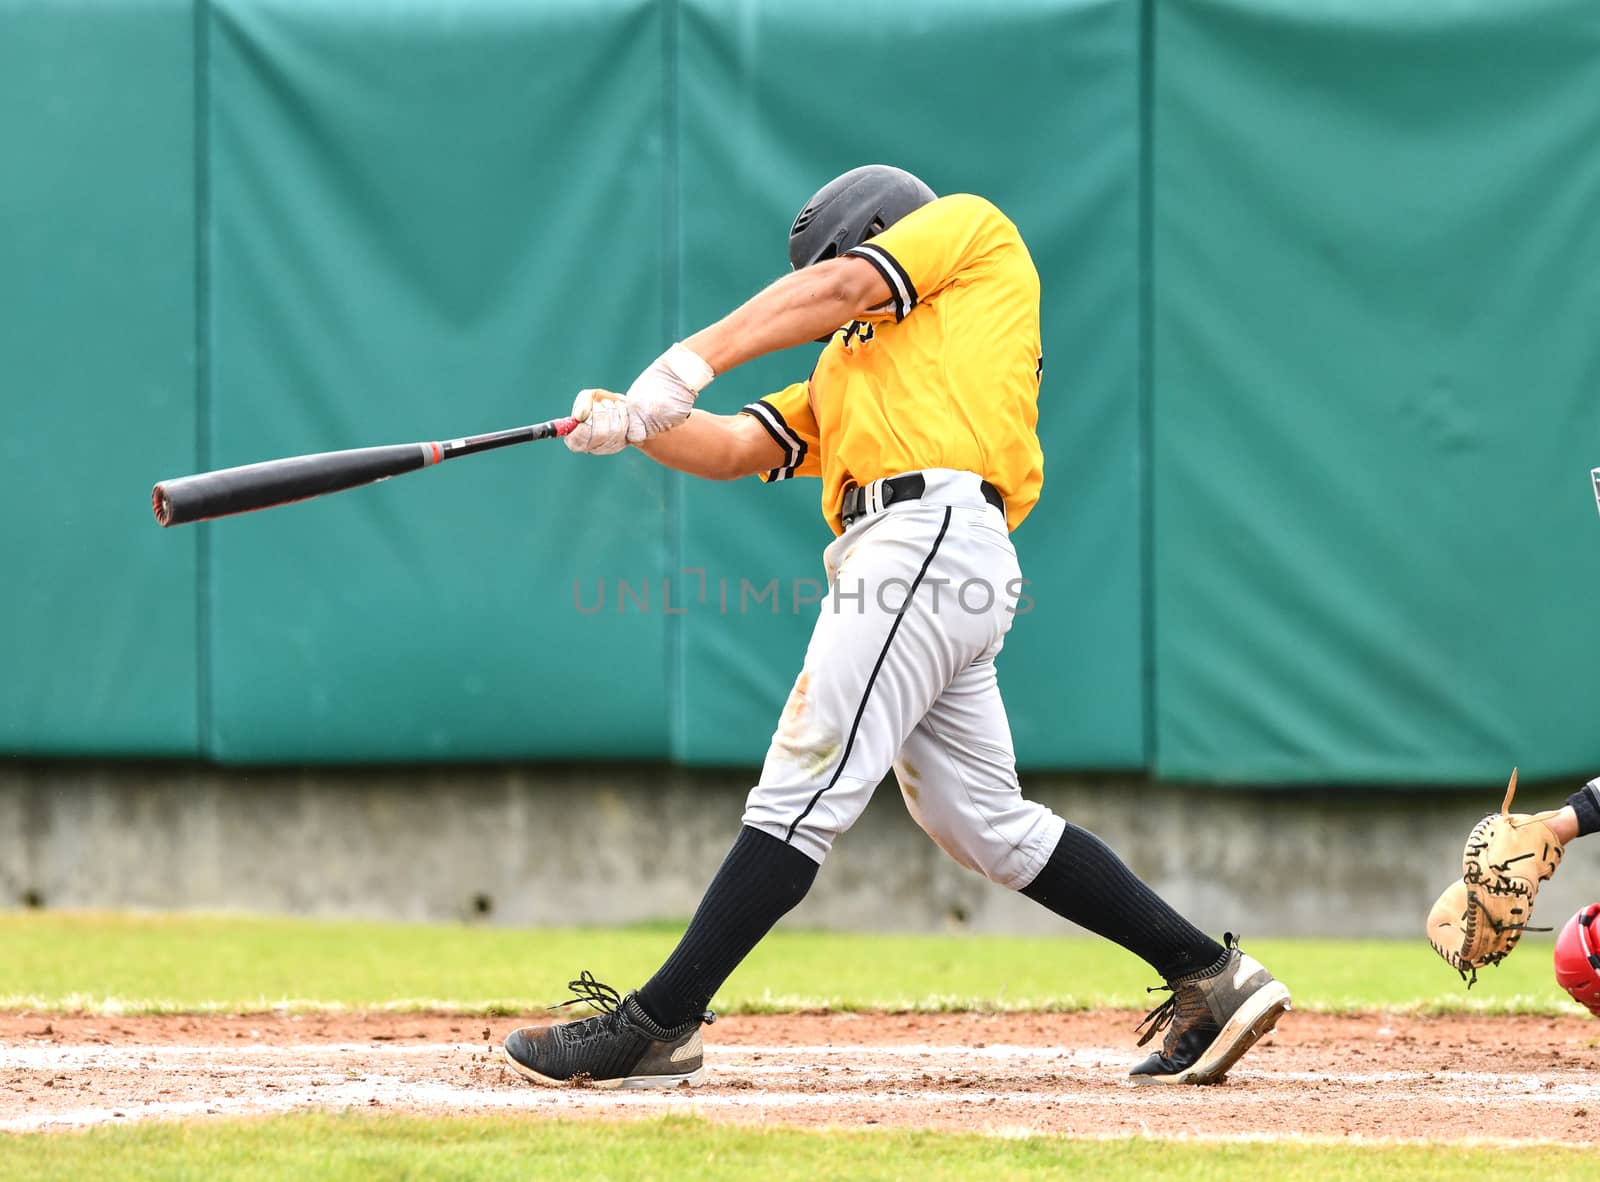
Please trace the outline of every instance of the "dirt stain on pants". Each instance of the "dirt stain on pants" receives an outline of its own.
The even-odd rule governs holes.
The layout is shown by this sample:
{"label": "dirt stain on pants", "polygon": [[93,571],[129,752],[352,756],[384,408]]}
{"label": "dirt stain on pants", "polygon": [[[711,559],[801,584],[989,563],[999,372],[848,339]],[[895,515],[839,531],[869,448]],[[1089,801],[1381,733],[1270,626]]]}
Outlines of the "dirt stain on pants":
{"label": "dirt stain on pants", "polygon": [[810,673],[803,670],[799,675],[786,702],[779,721],[775,741],[787,759],[809,777],[818,776],[830,766],[838,756],[841,744],[838,737],[816,723],[809,701]]}

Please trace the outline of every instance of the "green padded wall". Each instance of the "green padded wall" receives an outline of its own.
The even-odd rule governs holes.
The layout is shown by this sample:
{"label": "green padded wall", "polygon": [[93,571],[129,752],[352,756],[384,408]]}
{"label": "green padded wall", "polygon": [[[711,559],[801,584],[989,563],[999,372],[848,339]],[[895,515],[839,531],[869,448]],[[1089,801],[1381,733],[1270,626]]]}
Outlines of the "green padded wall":
{"label": "green padded wall", "polygon": [[[29,508],[0,522],[7,674],[0,682],[0,751],[10,754],[207,755],[230,762],[606,757],[745,764],[759,757],[803,650],[812,612],[791,591],[821,573],[816,483],[713,485],[667,474],[640,456],[576,458],[552,442],[475,458],[379,487],[224,523],[160,532],[148,518],[148,487],[158,477],[297,452],[471,433],[563,414],[581,385],[621,387],[670,340],[707,322],[785,269],[784,233],[800,200],[840,169],[878,158],[995,199],[1021,226],[1044,276],[1046,495],[1017,538],[1035,603],[1001,660],[1020,758],[1029,766],[1141,768],[1201,782],[1422,782],[1592,772],[1598,762],[1600,541],[1586,474],[1600,459],[1600,9],[1589,0],[1019,0],[1000,6],[735,0],[344,0],[0,0],[0,358],[0,454]],[[814,346],[722,378],[705,399],[723,411],[809,371]],[[783,587],[777,615],[739,588]]]}
{"label": "green padded wall", "polygon": [[[657,6],[645,0],[455,8],[414,0],[229,0],[215,5],[210,34],[213,352],[210,463],[221,465],[343,446],[455,437],[565,414],[578,387],[622,382],[655,354],[663,329],[662,31]],[[457,462],[374,488],[207,527],[212,531],[212,755],[227,761],[658,757],[666,753],[665,616],[616,609],[615,580],[666,568],[666,483],[662,472],[635,455],[606,463],[549,442]],[[611,607],[587,616],[573,606],[576,578],[588,603],[605,579]]]}
{"label": "green padded wall", "polygon": [[[929,0],[908,20],[903,5],[836,0],[796,7],[735,0],[686,0],[677,31],[680,141],[676,168],[681,257],[678,329],[692,332],[787,269],[786,234],[799,204],[827,179],[856,164],[881,160],[913,169],[940,191],[974,191],[990,197],[1018,223],[1043,275],[1045,373],[1040,428],[1046,451],[1045,496],[1016,538],[1037,607],[1015,625],[1000,665],[1020,760],[1031,765],[1137,767],[1144,763],[1138,299],[1139,49],[1136,4],[1042,0],[996,6]],[[822,579],[821,549],[832,537],[820,516],[814,479],[763,487],[753,480],[736,486],[681,483],[680,565],[707,570],[711,601],[679,617],[677,671],[681,686],[673,751],[692,763],[747,763],[760,758],[799,664],[815,608],[794,609],[793,579]],[[724,412],[810,372],[814,345],[738,370],[707,390],[705,405]],[[761,586],[776,577],[785,591],[778,615],[766,603],[737,613],[739,581]],[[728,578],[731,614],[722,616],[716,581]]]}
{"label": "green padded wall", "polygon": [[0,619],[4,620],[5,675],[0,678],[0,752],[43,754],[192,755],[197,744],[195,535],[159,531],[150,513],[149,488],[158,479],[192,470],[196,454],[192,17],[186,1],[154,0],[132,5],[103,0],[0,0],[0,345],[0,450],[9,489],[7,512],[0,516]]}
{"label": "green padded wall", "polygon": [[1527,776],[1592,771],[1600,764],[1600,683],[1593,671],[1600,640],[1600,535],[1586,473],[1600,455],[1600,8],[1587,0],[1353,3],[1347,0],[1181,0],[1157,6],[1154,117],[1156,770],[1166,777],[1258,781],[1500,781],[1515,762]]}

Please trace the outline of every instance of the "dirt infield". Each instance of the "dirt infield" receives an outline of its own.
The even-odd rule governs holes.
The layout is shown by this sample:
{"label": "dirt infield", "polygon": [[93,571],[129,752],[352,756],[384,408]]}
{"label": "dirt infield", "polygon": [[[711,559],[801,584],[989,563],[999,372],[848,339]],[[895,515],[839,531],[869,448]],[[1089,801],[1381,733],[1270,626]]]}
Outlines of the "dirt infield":
{"label": "dirt infield", "polygon": [[0,1130],[25,1131],[132,1121],[358,1107],[423,1112],[513,1111],[595,1120],[690,1112],[712,1120],[817,1127],[903,1126],[998,1133],[1144,1134],[1189,1137],[1302,1137],[1452,1140],[1471,1127],[1490,1139],[1590,1142],[1600,1108],[1600,1024],[1587,1018],[1334,1016],[1292,1013],[1215,1088],[1135,1088],[1127,1085],[1136,1013],[1061,1015],[811,1014],[726,1018],[707,1029],[709,1075],[703,1087],[644,1093],[530,1086],[498,1059],[498,1039],[519,1022],[452,1015],[341,1014],[139,1017],[0,1014]]}

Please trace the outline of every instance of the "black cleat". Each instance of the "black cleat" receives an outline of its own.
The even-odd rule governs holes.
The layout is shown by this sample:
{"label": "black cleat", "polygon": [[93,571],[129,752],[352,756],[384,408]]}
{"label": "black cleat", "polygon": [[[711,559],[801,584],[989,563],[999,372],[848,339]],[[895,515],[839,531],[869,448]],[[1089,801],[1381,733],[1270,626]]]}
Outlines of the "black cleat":
{"label": "black cleat", "polygon": [[546,1085],[593,1086],[599,1088],[649,1088],[699,1084],[704,1075],[703,1047],[699,1033],[701,1023],[715,1021],[712,1011],[669,1030],[658,1025],[641,1008],[633,991],[623,997],[584,970],[579,979],[568,984],[576,996],[559,1005],[586,1003],[602,1011],[599,1015],[577,1021],[516,1029],[504,1040],[504,1053],[511,1067],[525,1078]]}
{"label": "black cleat", "polygon": [[1164,1028],[1168,1031],[1161,1051],[1152,1054],[1132,1069],[1130,1079],[1136,1084],[1210,1084],[1220,1082],[1241,1056],[1274,1027],[1281,1015],[1290,1008],[1290,992],[1258,962],[1238,949],[1238,939],[1230,933],[1224,936],[1228,954],[1220,970],[1176,979],[1166,985],[1173,995],[1144,1019],[1139,1028],[1149,1027],[1137,1045],[1143,1046]]}

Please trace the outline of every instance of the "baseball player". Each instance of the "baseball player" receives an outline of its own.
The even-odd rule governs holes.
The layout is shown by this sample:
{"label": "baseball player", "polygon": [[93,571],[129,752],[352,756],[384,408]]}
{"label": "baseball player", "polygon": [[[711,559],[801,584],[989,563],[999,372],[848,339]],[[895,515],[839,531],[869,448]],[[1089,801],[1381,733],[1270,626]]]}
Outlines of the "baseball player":
{"label": "baseball player", "polygon": [[[1141,1046],[1165,1029],[1163,1047],[1131,1069],[1137,1083],[1215,1083],[1290,1005],[1289,991],[1228,936],[1218,944],[1157,896],[1098,838],[1022,796],[994,663],[1014,616],[1021,575],[1010,535],[1038,502],[1044,473],[1035,408],[1042,371],[1038,275],[1018,230],[990,201],[967,193],[941,197],[900,169],[870,164],[833,179],[805,204],[789,231],[792,271],[719,321],[669,348],[620,395],[590,389],[577,396],[570,449],[602,456],[632,445],[664,465],[709,479],[818,477],[823,515],[838,537],[823,553],[828,585],[804,659],[743,814],[743,826],[674,952],[647,983],[624,997],[584,972],[571,989],[603,1013],[581,1021],[516,1029],[504,1042],[510,1065],[529,1079],[552,1084],[583,1078],[601,1087],[654,1087],[697,1082],[704,1072],[700,1029],[716,989],[780,918],[801,901],[835,840],[859,817],[876,785],[893,768],[910,815],[957,862],[1138,954],[1163,977],[1172,995],[1141,1023]],[[826,341],[811,376],[725,416],[695,408],[697,397],[717,376],[753,358],[818,339]]]}

